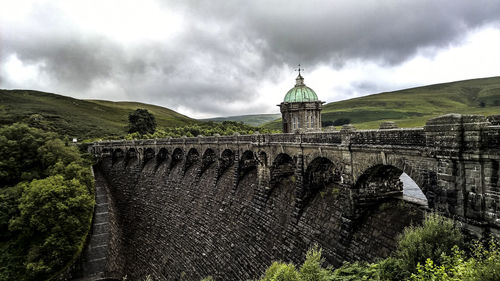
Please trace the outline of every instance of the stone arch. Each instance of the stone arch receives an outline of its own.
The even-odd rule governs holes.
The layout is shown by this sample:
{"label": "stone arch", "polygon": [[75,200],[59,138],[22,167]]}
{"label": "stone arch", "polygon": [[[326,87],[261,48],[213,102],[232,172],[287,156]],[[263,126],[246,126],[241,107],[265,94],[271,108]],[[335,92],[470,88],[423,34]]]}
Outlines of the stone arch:
{"label": "stone arch", "polygon": [[137,160],[139,155],[138,151],[134,148],[129,148],[127,151],[125,159],[126,164],[128,165],[128,164]]}
{"label": "stone arch", "polygon": [[188,152],[187,154],[185,163],[184,168],[185,171],[198,162],[199,158],[199,153],[197,149],[193,148],[191,148]]}
{"label": "stone arch", "polygon": [[136,154],[138,154],[136,149],[134,148],[129,148],[127,151],[127,158],[131,159],[133,158],[137,158],[138,155]]}
{"label": "stone arch", "polygon": [[240,158],[239,165],[239,179],[241,179],[247,174],[253,170],[257,168],[258,163],[253,151],[247,150],[242,153],[242,154]]}
{"label": "stone arch", "polygon": [[[422,205],[427,205],[428,203],[426,196],[418,183],[412,179],[413,178],[400,168],[393,165],[383,164],[377,164],[367,169],[359,176],[354,185],[352,191],[354,204],[359,205],[368,205],[387,198],[401,198]],[[404,196],[405,183],[408,193],[413,188],[413,194],[409,193],[409,195]]]}
{"label": "stone arch", "polygon": [[116,149],[114,149],[112,155],[112,162],[113,164],[120,160],[124,158],[124,153],[122,149],[118,148]]}
{"label": "stone arch", "polygon": [[148,148],[144,150],[144,154],[143,161],[144,165],[152,159],[156,158],[155,157],[155,152],[153,148]]}
{"label": "stone arch", "polygon": [[203,154],[202,159],[202,163],[200,171],[200,175],[212,165],[217,159],[217,157],[213,149],[209,148],[207,148]]}
{"label": "stone arch", "polygon": [[170,164],[170,169],[177,165],[178,163],[182,162],[184,155],[184,151],[180,148],[175,148],[173,152],[172,153],[172,158]]}
{"label": "stone arch", "polygon": [[217,178],[220,178],[226,170],[234,164],[234,157],[235,159],[234,153],[233,151],[229,149],[225,149],[221,154],[219,160],[218,169]]}
{"label": "stone arch", "polygon": [[342,176],[341,167],[337,166],[328,158],[319,156],[313,159],[306,168],[303,179],[303,188],[297,191],[297,196],[302,199],[296,203],[296,208],[300,217],[305,210],[316,197],[327,192],[335,196],[342,196],[342,190],[341,190],[343,181]]}
{"label": "stone arch", "polygon": [[296,166],[294,159],[286,153],[279,153],[275,158],[270,168],[270,173],[271,183],[270,181],[271,188],[273,187],[283,179],[294,175],[295,170]]}
{"label": "stone arch", "polygon": [[158,152],[156,156],[156,159],[157,165],[161,164],[163,162],[168,159],[168,150],[166,148],[162,147]]}
{"label": "stone arch", "polygon": [[324,188],[331,183],[342,183],[342,178],[341,173],[331,160],[325,157],[317,157],[308,165],[304,177],[304,185],[306,190],[312,191],[316,191],[320,190]]}

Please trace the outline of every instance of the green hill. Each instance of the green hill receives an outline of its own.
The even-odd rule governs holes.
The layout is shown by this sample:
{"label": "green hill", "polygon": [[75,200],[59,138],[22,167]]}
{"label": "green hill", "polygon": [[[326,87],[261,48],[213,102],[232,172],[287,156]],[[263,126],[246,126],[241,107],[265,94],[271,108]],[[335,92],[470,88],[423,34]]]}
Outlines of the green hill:
{"label": "green hill", "polygon": [[215,122],[232,121],[241,122],[248,125],[255,126],[260,126],[268,122],[273,121],[280,118],[282,114],[256,114],[254,115],[242,115],[238,116],[220,117],[211,118],[205,119],[201,119],[201,121],[211,121]]}
{"label": "green hill", "polygon": [[193,124],[199,122],[169,109],[158,106],[133,102],[116,102],[96,100],[82,100],[50,93],[27,90],[0,90],[0,125],[22,121],[36,125],[43,128],[55,131],[62,135],[82,139],[95,137],[116,136],[127,134],[128,114],[138,108],[144,108],[151,112],[155,117],[159,127],[169,127]]}
{"label": "green hill", "polygon": [[[424,125],[428,119],[441,115],[450,113],[490,115],[500,113],[500,77],[491,77],[438,84],[389,92],[382,93],[341,101],[329,103],[323,106],[322,121],[334,121],[340,118],[348,118],[358,129],[378,128],[381,121],[395,121],[399,127],[419,127]],[[281,125],[281,119],[265,124],[265,128],[279,129]]]}

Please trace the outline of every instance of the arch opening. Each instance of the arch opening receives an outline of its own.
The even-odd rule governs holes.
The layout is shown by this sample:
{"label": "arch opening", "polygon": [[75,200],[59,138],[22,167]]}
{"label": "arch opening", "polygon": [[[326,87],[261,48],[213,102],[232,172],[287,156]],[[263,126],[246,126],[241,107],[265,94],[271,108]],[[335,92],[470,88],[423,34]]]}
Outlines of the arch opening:
{"label": "arch opening", "polygon": [[400,180],[403,184],[403,200],[415,203],[419,205],[428,206],[428,200],[426,196],[416,182],[407,174],[403,172],[399,178]]}
{"label": "arch opening", "polygon": [[170,165],[170,170],[183,160],[184,154],[183,150],[179,148],[175,148],[172,154],[172,157]]}
{"label": "arch opening", "polygon": [[158,165],[167,160],[168,156],[168,152],[166,148],[161,148],[156,156],[156,160],[157,164]]}
{"label": "arch opening", "polygon": [[129,148],[126,154],[125,161],[126,165],[127,165],[134,162],[134,161],[138,159],[138,153],[136,149],[134,148]]}
{"label": "arch opening", "polygon": [[150,160],[155,158],[155,153],[153,149],[151,148],[147,148],[144,153],[144,161],[143,159],[144,166],[149,160],[150,162]]}
{"label": "arch opening", "polygon": [[198,151],[194,148],[191,148],[188,152],[185,163],[184,168],[185,171],[195,164],[199,159],[199,155]]}
{"label": "arch opening", "polygon": [[281,153],[276,156],[270,168],[271,186],[272,187],[276,185],[284,179],[293,176],[295,173],[295,169],[296,167],[295,162],[292,157],[285,153]]}
{"label": "arch opening", "polygon": [[370,204],[383,199],[390,198],[397,198],[414,203],[427,206],[428,202],[422,190],[409,175],[405,173],[400,169],[391,165],[385,165],[379,164],[367,169],[358,179],[354,187],[354,195],[356,203],[361,205],[366,204]]}
{"label": "arch opening", "polygon": [[112,164],[114,164],[118,161],[123,159],[124,157],[124,153],[122,149],[118,148],[119,149],[115,149],[112,154]]}
{"label": "arch opening", "polygon": [[223,175],[226,170],[234,164],[234,155],[233,151],[229,149],[225,149],[221,154],[220,158],[219,159],[219,164],[218,168],[217,179],[218,179]]}
{"label": "arch opening", "polygon": [[216,159],[217,158],[215,152],[211,149],[209,148],[204,151],[202,158],[202,163],[201,167],[200,174],[202,173],[215,163]]}
{"label": "arch opening", "polygon": [[239,178],[241,179],[247,174],[253,170],[256,169],[257,165],[258,164],[253,152],[248,150],[242,154],[242,155],[240,159],[239,166]]}
{"label": "arch opening", "polygon": [[312,161],[307,168],[305,176],[306,189],[310,191],[320,190],[333,183],[342,183],[342,178],[339,170],[335,168],[334,163],[327,158],[323,157],[318,157]]}

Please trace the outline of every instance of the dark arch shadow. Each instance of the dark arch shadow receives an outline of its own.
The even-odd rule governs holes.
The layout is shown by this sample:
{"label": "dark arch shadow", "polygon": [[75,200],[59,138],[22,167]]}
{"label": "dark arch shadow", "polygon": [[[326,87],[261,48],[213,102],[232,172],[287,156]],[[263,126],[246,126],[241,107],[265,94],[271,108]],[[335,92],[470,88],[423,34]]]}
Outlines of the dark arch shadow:
{"label": "dark arch shadow", "polygon": [[194,148],[192,148],[188,151],[186,159],[183,169],[184,173],[185,172],[196,163],[198,162],[199,158],[199,152]]}
{"label": "dark arch shadow", "polygon": [[340,194],[340,183],[342,183],[342,178],[340,170],[336,167],[332,161],[324,157],[317,157],[309,164],[304,175],[304,187],[301,193],[298,196],[303,199],[300,204],[298,202],[297,207],[300,215],[320,191],[327,191],[333,194]]}
{"label": "dark arch shadow", "polygon": [[255,157],[253,152],[249,150],[246,150],[242,155],[239,162],[238,181],[239,181],[245,177],[248,173],[257,168],[257,160]]}
{"label": "dark arch shadow", "polygon": [[172,154],[172,157],[169,168],[170,170],[175,167],[178,163],[182,162],[184,155],[184,153],[182,149],[180,148],[175,148]]}
{"label": "dark arch shadow", "polygon": [[144,166],[151,160],[155,158],[155,153],[153,148],[147,148],[144,152],[143,162],[143,166]]}
{"label": "dark arch shadow", "polygon": [[138,153],[136,149],[134,148],[129,148],[126,154],[125,161],[125,166],[126,166],[131,163],[138,159]]}
{"label": "dark arch shadow", "polygon": [[212,149],[208,148],[209,149],[206,149],[204,153],[203,153],[199,175],[200,176],[209,168],[214,164],[217,158],[216,154],[215,153]]}
{"label": "dark arch shadow", "polygon": [[161,148],[157,154],[156,157],[156,167],[157,167],[162,164],[162,163],[168,159],[168,150],[165,148]]}
{"label": "dark arch shadow", "polygon": [[225,149],[221,154],[219,160],[218,168],[217,169],[217,181],[224,173],[224,172],[228,170],[234,163],[234,153],[233,151],[229,149]]}
{"label": "dark arch shadow", "polygon": [[428,201],[422,190],[411,177],[402,170],[395,166],[379,164],[369,168],[359,177],[354,186],[353,191],[353,199],[355,205],[369,205],[388,198],[397,198],[424,206],[428,206]]}
{"label": "dark arch shadow", "polygon": [[123,159],[124,159],[124,153],[122,149],[118,148],[118,149],[113,150],[112,157],[112,164],[114,164],[119,161]]}
{"label": "dark arch shadow", "polygon": [[270,179],[271,177],[270,183],[271,189],[273,188],[280,182],[284,179],[290,177],[294,175],[296,166],[294,161],[292,157],[285,153],[279,153],[275,158],[270,168]]}

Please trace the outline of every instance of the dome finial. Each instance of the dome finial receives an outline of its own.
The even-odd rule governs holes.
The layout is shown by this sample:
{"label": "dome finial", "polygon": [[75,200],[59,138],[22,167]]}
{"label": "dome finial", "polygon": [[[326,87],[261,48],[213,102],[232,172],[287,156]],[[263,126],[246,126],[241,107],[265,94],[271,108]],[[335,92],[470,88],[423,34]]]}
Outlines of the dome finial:
{"label": "dome finial", "polygon": [[301,64],[298,64],[298,68],[294,70],[297,71],[298,71],[299,75],[300,77],[301,75],[301,73],[299,73],[305,69],[303,69],[301,68]]}
{"label": "dome finial", "polygon": [[302,86],[306,85],[304,83],[304,79],[301,75],[301,71],[305,70],[301,68],[301,64],[298,64],[298,68],[294,70],[297,71],[298,71],[298,75],[296,79],[296,86]]}

